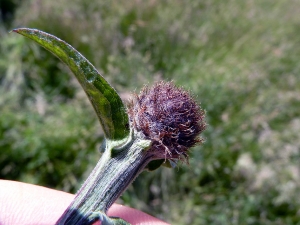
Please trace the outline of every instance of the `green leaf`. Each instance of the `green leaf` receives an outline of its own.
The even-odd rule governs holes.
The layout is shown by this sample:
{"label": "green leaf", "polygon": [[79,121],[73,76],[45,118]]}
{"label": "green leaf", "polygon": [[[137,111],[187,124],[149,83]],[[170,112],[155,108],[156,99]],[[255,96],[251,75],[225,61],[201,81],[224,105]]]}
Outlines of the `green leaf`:
{"label": "green leaf", "polygon": [[144,168],[147,169],[149,171],[153,171],[157,169],[163,164],[165,160],[163,159],[159,159],[161,160],[154,160],[148,163],[148,165]]}
{"label": "green leaf", "polygon": [[35,29],[23,28],[22,28],[12,30],[15,32],[23,35],[33,40],[52,53],[67,65],[75,75],[86,93],[94,108],[102,126],[106,137],[111,140],[120,140],[126,138],[129,134],[129,128],[128,124],[129,122],[127,113],[123,103],[116,91],[111,86],[99,73],[93,65],[75,49],[72,46],[56,37],[47,33]]}

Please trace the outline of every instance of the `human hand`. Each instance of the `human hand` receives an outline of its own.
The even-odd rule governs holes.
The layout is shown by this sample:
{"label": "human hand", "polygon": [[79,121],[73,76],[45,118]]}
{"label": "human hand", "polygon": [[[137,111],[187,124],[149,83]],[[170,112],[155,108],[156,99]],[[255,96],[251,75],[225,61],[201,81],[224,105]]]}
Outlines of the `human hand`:
{"label": "human hand", "polygon": [[[73,199],[75,195],[39,186],[13,181],[0,180],[0,225],[15,225],[19,224],[26,225],[51,225],[55,223]],[[115,204],[108,210],[108,215],[122,218],[133,225],[168,225],[168,224],[160,220],[142,212],[129,207]],[[100,225],[100,221],[93,224],[96,225]]]}

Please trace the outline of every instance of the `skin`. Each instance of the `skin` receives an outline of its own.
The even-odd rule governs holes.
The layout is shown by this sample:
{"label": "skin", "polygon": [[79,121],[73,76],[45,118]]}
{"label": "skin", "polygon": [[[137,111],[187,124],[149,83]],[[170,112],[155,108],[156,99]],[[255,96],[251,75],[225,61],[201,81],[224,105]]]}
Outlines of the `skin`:
{"label": "skin", "polygon": [[[25,224],[36,225],[48,225],[54,224],[73,199],[75,195],[55,190],[35,185],[18,182],[14,181],[0,180],[0,225],[20,224],[27,225]],[[115,204],[108,210],[108,215],[111,216],[119,217],[127,221],[133,225],[168,225],[168,224],[160,220],[135,209],[120,205]],[[93,224],[96,225],[100,225],[100,221]]]}

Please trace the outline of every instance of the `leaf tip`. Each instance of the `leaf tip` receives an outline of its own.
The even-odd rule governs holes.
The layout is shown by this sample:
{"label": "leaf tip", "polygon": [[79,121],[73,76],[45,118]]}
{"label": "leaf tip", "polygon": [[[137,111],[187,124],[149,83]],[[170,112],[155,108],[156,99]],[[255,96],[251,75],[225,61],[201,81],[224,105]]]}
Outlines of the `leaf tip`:
{"label": "leaf tip", "polygon": [[10,31],[8,32],[10,33],[14,33],[12,32],[16,33],[19,33],[21,31],[19,30],[23,28],[16,28]]}

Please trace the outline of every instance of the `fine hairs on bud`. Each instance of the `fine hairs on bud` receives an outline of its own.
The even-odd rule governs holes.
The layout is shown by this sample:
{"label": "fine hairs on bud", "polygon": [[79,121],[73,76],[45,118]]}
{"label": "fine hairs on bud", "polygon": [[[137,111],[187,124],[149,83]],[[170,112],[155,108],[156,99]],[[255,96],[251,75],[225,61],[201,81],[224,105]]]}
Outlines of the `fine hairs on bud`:
{"label": "fine hairs on bud", "polygon": [[141,91],[139,95],[135,95],[128,108],[128,112],[131,124],[136,131],[140,132],[148,139],[152,141],[152,146],[148,151],[152,153],[155,158],[168,159],[187,159],[188,155],[188,149],[202,142],[202,139],[198,135],[205,129],[206,125],[204,118],[204,112],[187,91],[175,86],[173,82],[168,82],[160,81],[151,87],[145,86]]}

